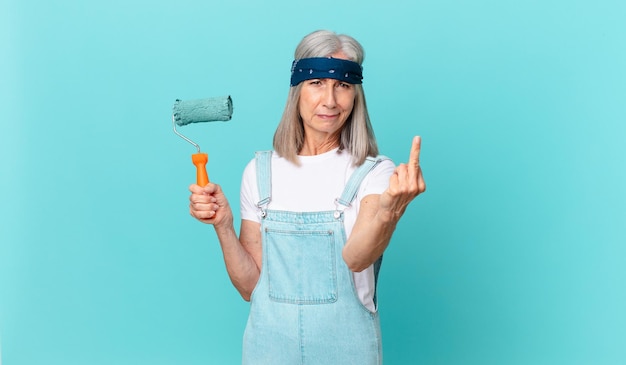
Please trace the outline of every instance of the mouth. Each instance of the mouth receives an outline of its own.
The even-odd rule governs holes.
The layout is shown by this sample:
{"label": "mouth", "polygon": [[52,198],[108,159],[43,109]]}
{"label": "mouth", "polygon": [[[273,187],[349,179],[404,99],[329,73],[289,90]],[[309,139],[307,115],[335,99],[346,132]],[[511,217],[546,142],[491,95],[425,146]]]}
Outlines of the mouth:
{"label": "mouth", "polygon": [[321,119],[334,119],[338,117],[340,115],[336,114],[317,114],[317,116]]}

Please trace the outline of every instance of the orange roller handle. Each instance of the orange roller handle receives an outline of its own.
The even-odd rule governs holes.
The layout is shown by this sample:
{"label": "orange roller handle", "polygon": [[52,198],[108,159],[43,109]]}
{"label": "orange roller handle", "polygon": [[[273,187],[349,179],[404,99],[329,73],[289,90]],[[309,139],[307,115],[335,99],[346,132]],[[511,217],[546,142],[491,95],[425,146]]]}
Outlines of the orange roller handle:
{"label": "orange roller handle", "polygon": [[206,165],[208,161],[208,153],[197,153],[192,155],[192,163],[196,166],[197,174],[197,185],[202,187],[206,186],[209,182],[208,176],[206,168]]}

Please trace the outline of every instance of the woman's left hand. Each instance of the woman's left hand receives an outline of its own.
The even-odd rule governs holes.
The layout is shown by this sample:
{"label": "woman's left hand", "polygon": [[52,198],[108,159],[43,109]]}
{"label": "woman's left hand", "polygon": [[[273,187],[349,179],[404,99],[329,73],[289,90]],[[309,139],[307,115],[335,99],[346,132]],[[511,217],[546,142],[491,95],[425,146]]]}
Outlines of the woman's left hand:
{"label": "woman's left hand", "polygon": [[404,212],[409,203],[417,196],[425,191],[426,187],[419,161],[421,145],[421,137],[417,136],[413,138],[408,164],[399,164],[390,178],[389,186],[387,190],[381,194],[379,202],[379,213],[384,214],[386,219],[393,219],[398,220]]}
{"label": "woman's left hand", "polygon": [[343,249],[342,256],[352,272],[359,272],[367,268],[379,258],[387,247],[397,224],[410,202],[417,196],[424,192],[426,188],[419,162],[421,139],[418,135],[413,140],[408,164],[399,164],[390,178],[388,189],[379,195],[368,195],[361,200],[360,211],[353,229]]}

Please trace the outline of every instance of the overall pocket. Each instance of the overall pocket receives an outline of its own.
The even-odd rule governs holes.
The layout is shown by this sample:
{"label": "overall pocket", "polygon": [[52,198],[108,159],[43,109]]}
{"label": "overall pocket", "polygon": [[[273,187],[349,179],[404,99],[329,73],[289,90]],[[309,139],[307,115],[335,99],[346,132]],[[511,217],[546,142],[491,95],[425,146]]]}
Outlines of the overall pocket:
{"label": "overall pocket", "polygon": [[267,256],[266,260],[270,299],[275,301],[298,304],[315,304],[332,303],[337,300],[337,286],[335,237],[332,230],[321,231],[277,230],[266,228],[264,234]]}

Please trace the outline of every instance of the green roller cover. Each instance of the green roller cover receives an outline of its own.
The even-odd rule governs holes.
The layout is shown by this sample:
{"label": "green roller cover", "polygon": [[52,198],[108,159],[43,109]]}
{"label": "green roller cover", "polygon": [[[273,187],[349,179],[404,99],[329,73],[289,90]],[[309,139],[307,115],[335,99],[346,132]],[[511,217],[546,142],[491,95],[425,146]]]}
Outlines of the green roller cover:
{"label": "green roller cover", "polygon": [[231,120],[233,109],[232,100],[230,96],[217,97],[184,101],[177,99],[174,104],[173,109],[173,115],[176,125],[183,126],[192,123],[219,121],[227,121]]}

